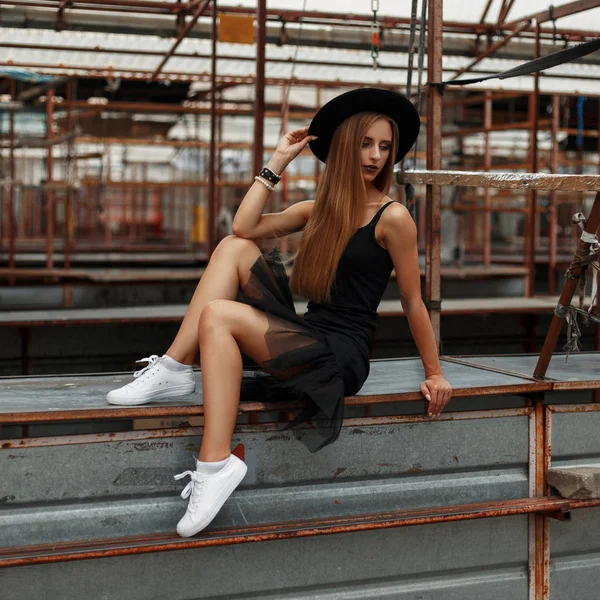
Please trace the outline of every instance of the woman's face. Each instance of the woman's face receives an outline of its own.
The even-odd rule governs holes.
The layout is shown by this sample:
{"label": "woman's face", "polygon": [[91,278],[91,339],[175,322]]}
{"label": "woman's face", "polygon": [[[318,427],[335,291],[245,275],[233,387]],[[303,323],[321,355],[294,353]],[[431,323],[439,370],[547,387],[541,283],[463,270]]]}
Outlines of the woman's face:
{"label": "woman's face", "polygon": [[390,124],[387,119],[381,118],[376,121],[368,130],[362,141],[361,150],[361,171],[365,182],[369,183],[373,181],[379,173],[387,161],[392,147],[392,129]]}

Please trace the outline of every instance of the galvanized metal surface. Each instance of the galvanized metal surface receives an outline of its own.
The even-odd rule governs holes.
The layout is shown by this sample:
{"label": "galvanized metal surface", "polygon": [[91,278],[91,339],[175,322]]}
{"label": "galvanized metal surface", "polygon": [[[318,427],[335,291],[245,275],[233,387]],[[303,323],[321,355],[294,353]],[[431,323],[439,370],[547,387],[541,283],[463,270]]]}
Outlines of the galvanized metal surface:
{"label": "galvanized metal surface", "polygon": [[[387,418],[371,419],[371,423],[345,427],[337,443],[312,456],[289,432],[261,431],[260,426],[248,427],[234,439],[242,447],[249,474],[214,522],[215,528],[323,517],[328,517],[527,497],[528,417],[515,410],[515,415],[489,419],[470,419],[458,413],[452,422],[406,423],[386,424]],[[170,532],[185,506],[176,493],[183,487],[172,479],[173,474],[191,467],[201,439],[184,436],[128,440],[126,433],[113,436],[110,442],[74,444],[53,447],[11,448],[2,451],[3,475],[0,485],[0,501],[4,506],[0,519],[0,547],[86,539],[92,529],[96,538]],[[56,470],[70,473],[66,478],[56,478]]]}
{"label": "galvanized metal surface", "polygon": [[[137,416],[146,416],[202,414],[202,393],[201,372],[196,372],[197,392],[186,397],[154,402],[148,405],[139,407],[120,407],[107,404],[105,398],[108,391],[131,381],[130,374],[97,375],[54,377],[6,378],[0,379],[0,422],[36,422],[65,420],[131,418]],[[425,378],[421,359],[401,359],[370,361],[370,375],[357,396],[346,398],[347,405],[357,405],[423,399],[419,385]],[[492,372],[477,367],[443,361],[445,375],[454,388],[454,398],[477,395],[518,393],[551,388],[549,384],[506,374]],[[292,403],[272,405],[268,407],[264,403],[248,401],[239,407],[244,412],[265,410],[274,406],[285,408],[299,405]]]}
{"label": "galvanized metal surface", "polygon": [[526,516],[514,516],[484,520],[371,531],[193,550],[15,568],[3,570],[3,589],[9,591],[11,600],[29,600],[34,597],[68,600],[122,598],[130,600],[168,599],[315,598],[392,598],[444,600],[497,600],[501,598],[527,598],[527,555]]}
{"label": "galvanized metal surface", "polygon": [[[554,380],[553,389],[558,390],[577,389],[576,383],[584,383],[583,389],[592,389],[600,383],[600,354],[592,352],[570,353],[567,362],[565,353],[555,353],[550,362],[546,375],[548,379]],[[531,377],[538,359],[538,355],[530,355],[476,356],[460,357],[463,362],[470,364],[497,368]]]}
{"label": "galvanized metal surface", "polygon": [[[600,429],[600,405],[591,405],[579,405],[555,407],[550,404],[548,408],[551,412],[551,467],[583,466],[582,465],[596,466],[600,464],[600,437],[598,433]],[[559,412],[554,411],[558,408],[563,409]],[[589,408],[582,412],[583,408]]]}
{"label": "galvanized metal surface", "polygon": [[[554,521],[548,524],[547,540],[550,563],[550,578],[549,582],[550,598],[555,599],[575,597],[593,600],[597,598],[600,587],[600,544],[598,536],[600,529],[600,502],[595,499],[593,508],[584,508],[573,511],[570,523],[561,523]],[[600,425],[600,404],[581,404],[579,405],[547,405],[547,412],[547,441],[548,467],[600,466],[600,439],[598,432]]]}
{"label": "galvanized metal surface", "polygon": [[112,557],[205,548],[320,536],[441,523],[484,519],[535,513],[537,518],[551,515],[566,521],[570,515],[570,500],[535,498],[529,499],[499,501],[422,509],[337,517],[332,519],[312,519],[255,526],[241,526],[234,529],[216,529],[192,539],[182,539],[176,534],[132,536],[66,544],[56,543],[9,549],[0,553],[0,567],[5,568],[38,564],[98,559]]}
{"label": "galvanized metal surface", "polygon": [[[133,306],[117,307],[3,311],[0,315],[0,326],[16,326],[78,325],[127,322],[181,321],[189,305],[183,304],[160,304],[148,306]],[[509,313],[524,313],[551,312],[555,307],[559,297],[536,297],[532,298],[516,297],[507,297],[503,298],[445,299],[442,308],[442,314]],[[380,317],[404,315],[400,300],[383,300],[379,303],[378,312]],[[306,302],[296,301],[295,306],[297,314],[303,314],[306,310]],[[497,272],[489,271],[486,276],[500,276]],[[464,272],[463,276],[468,277],[468,272]],[[521,271],[519,267],[511,271]]]}

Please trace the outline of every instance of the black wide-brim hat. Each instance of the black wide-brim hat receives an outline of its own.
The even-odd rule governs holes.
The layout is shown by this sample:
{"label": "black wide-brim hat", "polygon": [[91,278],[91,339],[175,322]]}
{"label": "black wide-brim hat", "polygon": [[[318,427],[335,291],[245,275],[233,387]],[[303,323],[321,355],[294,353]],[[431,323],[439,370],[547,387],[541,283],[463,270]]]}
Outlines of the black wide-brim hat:
{"label": "black wide-brim hat", "polygon": [[400,93],[379,88],[359,88],[342,94],[334,98],[321,107],[315,115],[309,127],[308,135],[319,137],[309,143],[311,150],[320,161],[326,162],[327,157],[333,135],[338,126],[349,117],[360,112],[371,112],[380,113],[389,117],[396,122],[399,132],[399,143],[395,163],[399,162],[409,151],[417,139],[420,127],[420,121],[418,113],[414,106],[408,98]]}

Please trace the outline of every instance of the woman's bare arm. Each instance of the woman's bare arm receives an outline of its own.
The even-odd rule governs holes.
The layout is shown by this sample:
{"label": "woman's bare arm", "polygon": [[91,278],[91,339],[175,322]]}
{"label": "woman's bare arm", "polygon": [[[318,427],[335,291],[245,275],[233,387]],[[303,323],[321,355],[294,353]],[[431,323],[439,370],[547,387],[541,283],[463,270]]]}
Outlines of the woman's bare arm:
{"label": "woman's bare arm", "polygon": [[[285,235],[302,229],[306,223],[312,207],[312,201],[298,203],[279,213],[263,214],[270,190],[259,181],[255,181],[246,194],[236,213],[233,222],[233,233],[239,237],[250,239],[265,238]],[[315,136],[307,136],[308,127],[285,134],[280,141],[273,155],[266,166],[273,171],[280,175],[294,158],[298,155]]]}
{"label": "woman's bare arm", "polygon": [[429,316],[421,297],[420,273],[418,259],[416,227],[412,218],[404,206],[394,203],[383,214],[381,220],[385,245],[392,259],[396,273],[402,306],[407,317],[412,335],[422,360],[427,380],[421,385],[421,391],[430,402],[429,413],[435,415],[440,413],[451,397],[452,388],[443,375],[434,334]]}
{"label": "woman's bare arm", "polygon": [[301,230],[305,227],[311,212],[314,200],[308,200],[297,203],[278,213],[267,213],[262,215],[257,225],[251,230],[242,231],[234,225],[233,231],[236,236],[248,239],[266,239],[284,236]]}

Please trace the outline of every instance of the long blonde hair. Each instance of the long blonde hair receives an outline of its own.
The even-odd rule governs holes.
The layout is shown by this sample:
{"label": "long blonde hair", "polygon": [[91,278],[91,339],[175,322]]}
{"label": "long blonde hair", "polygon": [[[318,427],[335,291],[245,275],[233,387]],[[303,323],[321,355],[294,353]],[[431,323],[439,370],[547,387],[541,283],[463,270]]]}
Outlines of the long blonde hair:
{"label": "long blonde hair", "polygon": [[386,119],[392,127],[392,143],[386,163],[373,182],[374,187],[384,194],[388,193],[391,185],[399,135],[396,123],[385,115],[371,112],[363,112],[351,116],[338,126],[333,136],[324,170],[317,188],[315,200],[296,255],[290,280],[290,287],[293,292],[319,303],[325,303],[331,301],[331,290],[340,258],[351,237],[361,227],[367,196],[367,190],[362,174],[360,154],[363,140],[371,126],[379,119]]}

